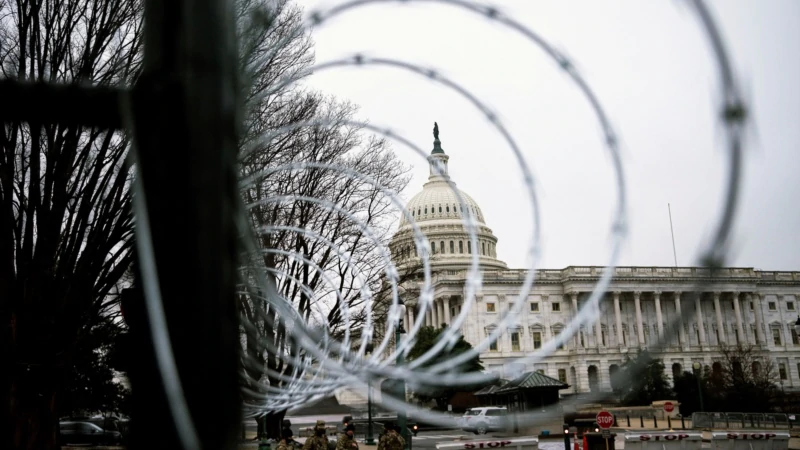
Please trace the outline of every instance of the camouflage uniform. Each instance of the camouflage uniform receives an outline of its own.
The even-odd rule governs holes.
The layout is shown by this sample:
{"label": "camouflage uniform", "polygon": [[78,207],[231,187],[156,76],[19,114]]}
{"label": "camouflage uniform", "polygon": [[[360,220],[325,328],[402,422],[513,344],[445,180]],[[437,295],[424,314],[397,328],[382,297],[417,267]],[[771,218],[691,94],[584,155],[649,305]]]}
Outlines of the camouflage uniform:
{"label": "camouflage uniform", "polygon": [[377,450],[404,450],[405,446],[405,439],[394,430],[388,430],[380,439]]}
{"label": "camouflage uniform", "polygon": [[[303,450],[328,450],[328,439],[325,433],[325,422],[321,420],[317,420],[314,430],[315,434],[307,439],[303,447]],[[322,435],[317,434],[322,429]]]}
{"label": "camouflage uniform", "polygon": [[336,450],[358,450],[358,444],[354,437],[349,436],[346,432],[340,433],[337,443]]}
{"label": "camouflage uniform", "polygon": [[276,450],[294,450],[294,446],[289,442],[285,440],[281,440],[279,444],[277,445]]}

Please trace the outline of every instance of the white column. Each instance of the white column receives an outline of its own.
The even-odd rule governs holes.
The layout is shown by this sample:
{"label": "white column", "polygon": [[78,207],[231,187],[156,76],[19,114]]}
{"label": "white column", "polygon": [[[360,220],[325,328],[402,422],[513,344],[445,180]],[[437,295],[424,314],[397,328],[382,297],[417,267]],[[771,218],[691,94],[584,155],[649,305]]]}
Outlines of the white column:
{"label": "white column", "polygon": [[633,293],[635,304],[635,310],[637,325],[637,334],[639,347],[645,346],[643,325],[641,307],[640,298],[641,292],[636,291]]}
{"label": "white column", "polygon": [[755,311],[756,331],[758,338],[759,343],[762,345],[767,345],[767,342],[763,332],[763,316],[762,305],[761,301],[764,297],[762,293],[753,293],[755,294],[753,298]]}
{"label": "white column", "polygon": [[685,329],[683,323],[681,307],[681,302],[680,298],[682,293],[680,291],[676,291],[674,294],[676,312],[678,317],[677,321],[678,323],[680,340],[682,346],[688,346],[689,343],[686,336]]}
{"label": "white column", "polygon": [[450,299],[449,297],[445,297],[442,301],[443,302],[444,318],[444,323],[448,324],[449,327],[449,325],[451,320],[450,303]]}
{"label": "white column", "polygon": [[433,312],[432,305],[430,305],[425,314],[425,325],[428,326],[432,326],[433,318]]}
{"label": "white column", "polygon": [[414,324],[415,315],[414,314],[415,310],[415,306],[414,306],[407,308],[407,314],[408,320],[406,323],[406,329],[409,330]]}
{"label": "white column", "polygon": [[[602,347],[602,326],[601,322],[602,316],[602,312],[600,316],[599,316],[595,325],[596,345],[598,349]],[[598,366],[598,375],[599,373],[600,368]]]}
{"label": "white column", "polygon": [[432,325],[435,329],[438,329],[441,323],[440,308],[440,299],[434,298],[432,309],[432,318],[433,322]]}
{"label": "white column", "polygon": [[747,335],[744,331],[742,318],[739,299],[739,292],[732,292],[732,300],[734,308],[737,328],[738,331],[740,344],[746,345],[748,341]]}
{"label": "white column", "polygon": [[[716,311],[716,317],[718,334],[721,341],[726,344],[728,343],[728,339],[726,337],[724,333],[723,321],[722,316],[722,312],[720,304],[719,299],[721,293],[718,290],[713,293],[713,298],[714,304]],[[718,346],[720,343],[718,341]]]}
{"label": "white column", "polygon": [[622,326],[620,305],[619,301],[621,292],[619,291],[615,291],[612,293],[613,297],[615,318],[615,324],[616,326],[618,347],[623,347],[624,343]]}
{"label": "white column", "polygon": [[705,334],[703,319],[700,297],[700,293],[695,293],[696,318],[700,339],[699,346],[707,345],[707,342]]}
{"label": "white column", "polygon": [[[578,312],[578,293],[576,292],[569,293],[571,299],[573,315],[573,320],[577,316]],[[580,348],[580,328],[573,337],[574,344],[574,348]]]}
{"label": "white column", "polygon": [[660,301],[661,291],[655,291],[653,292],[656,311],[657,328],[658,332],[659,339],[663,346],[667,346],[667,342],[663,342],[664,337],[663,322],[662,310]]}

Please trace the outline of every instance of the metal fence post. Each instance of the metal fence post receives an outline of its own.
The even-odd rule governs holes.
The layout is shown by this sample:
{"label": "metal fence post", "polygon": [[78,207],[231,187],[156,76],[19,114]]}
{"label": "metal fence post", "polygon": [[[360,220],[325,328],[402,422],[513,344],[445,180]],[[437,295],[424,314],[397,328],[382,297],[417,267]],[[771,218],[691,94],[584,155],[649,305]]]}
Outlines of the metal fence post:
{"label": "metal fence post", "polygon": [[[239,432],[241,409],[237,375],[239,353],[237,312],[235,292],[237,277],[237,235],[235,213],[239,200],[236,178],[238,88],[236,78],[238,67],[232,2],[224,0],[145,0],[144,69],[132,93],[132,119],[134,144],[137,151],[137,178],[144,188],[160,293],[180,383],[201,448],[220,449],[235,448]],[[181,448],[181,440],[170,413],[151,345],[142,340],[136,345],[139,361],[131,375],[134,398],[133,420],[136,424],[131,448],[152,448],[157,435],[159,448]],[[142,287],[141,254],[137,254],[137,281]]]}

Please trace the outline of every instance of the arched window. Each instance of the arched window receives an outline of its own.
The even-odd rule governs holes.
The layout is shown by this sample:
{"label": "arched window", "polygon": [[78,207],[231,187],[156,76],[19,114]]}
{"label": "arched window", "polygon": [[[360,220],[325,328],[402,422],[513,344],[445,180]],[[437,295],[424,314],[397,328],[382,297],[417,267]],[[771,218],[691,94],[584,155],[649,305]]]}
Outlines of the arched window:
{"label": "arched window", "polygon": [[483,241],[481,244],[481,252],[484,256],[486,254],[485,249],[485,244]]}
{"label": "arched window", "polygon": [[425,214],[427,214],[428,210],[427,209],[427,205],[424,210]]}
{"label": "arched window", "polygon": [[418,216],[421,215],[421,209],[418,209],[417,214]]}
{"label": "arched window", "polygon": [[442,208],[440,204],[439,209],[439,213],[442,213]]}
{"label": "arched window", "polygon": [[467,241],[468,253],[471,254],[471,241]]}
{"label": "arched window", "polygon": [[450,205],[446,206],[446,212],[449,213],[450,211],[450,207],[448,206]]}
{"label": "arched window", "polygon": [[441,253],[445,253],[445,245],[444,241],[440,241],[440,248]]}
{"label": "arched window", "polygon": [[411,213],[413,218],[415,215],[415,211],[412,210]]}
{"label": "arched window", "polygon": [[454,246],[454,241],[451,240],[450,243],[450,250],[451,254],[455,253]]}
{"label": "arched window", "polygon": [[436,253],[436,246],[435,242],[431,242],[431,253],[434,254]]}
{"label": "arched window", "polygon": [[459,241],[459,253],[464,253],[463,248],[463,241]]}
{"label": "arched window", "polygon": [[418,257],[418,253],[416,245],[412,248],[414,248],[414,256],[417,257]]}

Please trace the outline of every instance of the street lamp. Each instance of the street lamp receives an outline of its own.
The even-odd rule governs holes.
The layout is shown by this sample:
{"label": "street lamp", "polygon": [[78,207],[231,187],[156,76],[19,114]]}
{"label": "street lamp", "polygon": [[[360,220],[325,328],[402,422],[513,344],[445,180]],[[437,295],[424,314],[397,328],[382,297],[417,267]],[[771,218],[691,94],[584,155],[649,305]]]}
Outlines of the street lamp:
{"label": "street lamp", "polygon": [[[401,336],[407,333],[404,327],[404,319],[406,312],[406,307],[402,299],[398,297],[398,319],[395,336],[395,342],[397,354],[396,361],[396,365],[399,369],[404,363],[404,359],[403,352],[397,351],[400,347]],[[401,435],[404,439],[406,444],[406,450],[411,449],[411,436],[407,426],[407,419],[405,411],[402,407],[397,413],[397,420]],[[399,388],[398,396],[405,402],[405,381],[401,379],[398,384]]]}
{"label": "street lamp", "polygon": [[699,399],[700,401],[700,412],[704,412],[703,398],[702,394],[702,390],[700,381],[700,377],[701,371],[700,373],[701,364],[698,362],[693,362],[692,366],[694,370],[697,382]]}
{"label": "street lamp", "polygon": [[[365,442],[366,445],[375,445],[373,430],[372,407],[372,381],[371,376],[368,380],[368,421],[367,432]],[[367,348],[366,355],[368,359],[371,357],[372,345],[370,344]]]}

